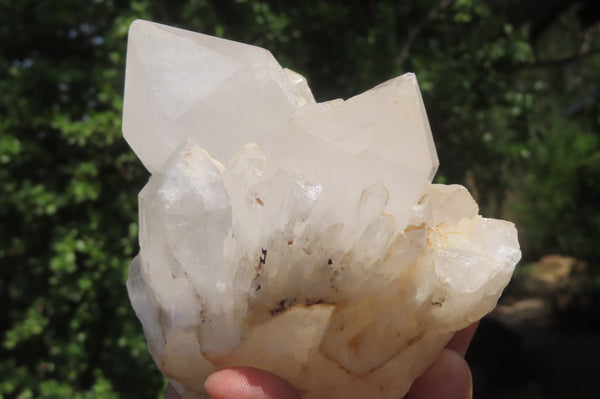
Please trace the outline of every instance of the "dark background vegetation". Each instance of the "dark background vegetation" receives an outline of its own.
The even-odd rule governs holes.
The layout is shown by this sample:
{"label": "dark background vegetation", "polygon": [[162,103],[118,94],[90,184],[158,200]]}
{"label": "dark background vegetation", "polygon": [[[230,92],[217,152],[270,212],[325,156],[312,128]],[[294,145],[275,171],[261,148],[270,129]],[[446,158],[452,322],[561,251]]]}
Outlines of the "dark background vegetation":
{"label": "dark background vegetation", "polygon": [[[281,64],[306,75],[318,100],[352,96],[389,78],[412,70],[418,75],[440,157],[439,182],[466,184],[478,201],[485,216],[513,219],[518,225],[525,258],[520,269],[549,253],[571,256],[583,264],[584,283],[576,287],[570,311],[588,323],[568,322],[595,335],[598,325],[594,310],[598,295],[600,259],[600,2],[593,0],[527,0],[523,1],[423,0],[252,1],[248,0],[144,0],[125,2],[114,0],[0,0],[0,305],[0,398],[152,398],[162,395],[163,381],[147,354],[140,327],[130,307],[124,285],[128,263],[137,251],[137,195],[148,175],[120,135],[127,28],[134,19],[143,18],[265,47],[276,55]],[[488,339],[490,354],[501,342]]]}

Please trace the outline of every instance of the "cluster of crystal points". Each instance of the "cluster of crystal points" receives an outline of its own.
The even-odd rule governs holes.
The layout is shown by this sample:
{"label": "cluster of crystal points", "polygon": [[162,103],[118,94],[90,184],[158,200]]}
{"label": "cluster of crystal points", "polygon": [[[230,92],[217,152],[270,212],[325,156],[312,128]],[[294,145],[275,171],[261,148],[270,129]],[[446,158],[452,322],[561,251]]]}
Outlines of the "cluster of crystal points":
{"label": "cluster of crystal points", "polygon": [[290,381],[306,399],[401,398],[414,380],[430,363],[454,333],[492,310],[520,257],[516,231],[512,223],[479,217],[477,205],[464,187],[430,184],[437,168],[437,157],[416,78],[411,74],[402,75],[351,99],[316,103],[304,78],[284,68],[264,49],[144,21],[136,21],[131,25],[128,46],[123,127],[125,137],[152,175],[140,195],[140,253],[132,263],[127,284],[132,304],[142,323],[150,351],[158,366],[185,398],[204,398],[203,381],[215,369],[231,366],[252,366],[271,371]]}

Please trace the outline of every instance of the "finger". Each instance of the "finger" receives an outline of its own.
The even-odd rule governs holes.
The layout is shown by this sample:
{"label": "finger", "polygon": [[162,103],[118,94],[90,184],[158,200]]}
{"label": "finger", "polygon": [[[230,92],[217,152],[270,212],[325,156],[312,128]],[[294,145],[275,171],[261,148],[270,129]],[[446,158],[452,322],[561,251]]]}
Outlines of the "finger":
{"label": "finger", "polygon": [[172,384],[169,383],[166,389],[165,395],[165,399],[181,399],[180,395],[179,395],[175,389]]}
{"label": "finger", "polygon": [[218,371],[209,376],[205,383],[205,389],[208,394],[216,399],[300,399],[300,395],[288,382],[273,374],[262,370],[246,367],[237,367]]}
{"label": "finger", "polygon": [[475,332],[478,326],[479,322],[475,322],[464,329],[457,332],[449,342],[446,346],[446,348],[451,349],[458,353],[464,357]]}
{"label": "finger", "polygon": [[450,349],[444,348],[436,360],[413,384],[410,391],[405,399],[468,399],[472,398],[472,377],[468,366],[462,355]]}

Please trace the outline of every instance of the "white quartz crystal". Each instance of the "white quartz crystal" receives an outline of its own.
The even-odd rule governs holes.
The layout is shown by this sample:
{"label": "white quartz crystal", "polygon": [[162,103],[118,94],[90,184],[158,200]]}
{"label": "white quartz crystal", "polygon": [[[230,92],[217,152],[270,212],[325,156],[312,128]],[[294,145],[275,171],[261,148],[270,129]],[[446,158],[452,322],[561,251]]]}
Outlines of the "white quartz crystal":
{"label": "white quartz crystal", "polygon": [[150,352],[158,366],[185,398],[204,398],[203,382],[212,371],[229,366],[253,366],[276,373],[291,382],[306,399],[401,398],[455,332],[492,310],[520,257],[516,228],[508,222],[480,217],[477,205],[464,187],[430,184],[439,163],[416,78],[411,74],[400,76],[350,99],[316,103],[303,76],[281,68],[268,50],[144,21],[136,21],[131,25],[128,45],[123,124],[124,136],[153,176],[140,194],[140,254],[133,260],[127,285],[132,304],[142,323]]}

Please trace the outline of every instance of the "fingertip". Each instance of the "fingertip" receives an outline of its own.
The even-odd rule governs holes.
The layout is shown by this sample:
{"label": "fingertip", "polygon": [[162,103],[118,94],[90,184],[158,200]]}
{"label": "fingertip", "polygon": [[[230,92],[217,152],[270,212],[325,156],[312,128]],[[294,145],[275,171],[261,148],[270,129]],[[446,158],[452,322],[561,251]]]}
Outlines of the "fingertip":
{"label": "fingertip", "polygon": [[475,322],[470,325],[462,330],[456,332],[452,339],[447,343],[446,348],[453,350],[459,354],[464,357],[478,326],[479,322]]}
{"label": "fingertip", "polygon": [[178,393],[174,387],[170,382],[167,386],[165,393],[165,399],[181,399],[180,395]]}
{"label": "fingertip", "polygon": [[436,360],[414,383],[406,399],[437,399],[441,398],[454,399],[468,399],[472,398],[472,378],[469,366],[462,355],[453,350],[444,348]]}
{"label": "fingertip", "polygon": [[288,382],[269,372],[253,368],[245,367],[235,367],[217,371],[208,377],[204,385],[207,394],[216,399],[300,399],[300,395]]}

